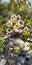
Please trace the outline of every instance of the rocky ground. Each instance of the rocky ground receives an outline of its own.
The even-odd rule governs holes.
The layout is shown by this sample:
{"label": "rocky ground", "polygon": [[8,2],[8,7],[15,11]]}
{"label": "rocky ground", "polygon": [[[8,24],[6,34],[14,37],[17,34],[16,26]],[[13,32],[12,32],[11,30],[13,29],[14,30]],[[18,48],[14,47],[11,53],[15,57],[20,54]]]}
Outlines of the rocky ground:
{"label": "rocky ground", "polygon": [[[25,42],[18,38],[17,39],[11,38],[13,39],[10,38],[6,40],[6,37],[5,39],[5,43],[4,41],[5,45],[4,43],[5,48],[3,52],[3,53],[0,54],[1,58],[0,56],[0,65],[32,65],[32,54],[29,53],[29,44],[30,46],[29,42]],[[9,54],[10,51],[8,50],[12,50],[14,47],[15,51],[19,49],[21,48],[19,47],[25,46],[26,43],[26,45],[25,49],[24,47],[25,51],[24,50],[19,53],[18,55],[14,54],[16,52],[10,53]],[[27,45],[27,43],[28,43],[28,44]]]}

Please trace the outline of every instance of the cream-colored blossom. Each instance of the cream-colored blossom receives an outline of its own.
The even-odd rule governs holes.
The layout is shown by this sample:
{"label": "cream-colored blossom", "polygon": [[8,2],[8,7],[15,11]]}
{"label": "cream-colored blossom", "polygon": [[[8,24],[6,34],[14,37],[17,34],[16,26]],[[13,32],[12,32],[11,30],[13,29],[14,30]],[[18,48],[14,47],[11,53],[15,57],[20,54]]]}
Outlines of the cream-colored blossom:
{"label": "cream-colored blossom", "polygon": [[13,22],[10,20],[8,20],[6,24],[7,28],[8,27],[12,26]]}
{"label": "cream-colored blossom", "polygon": [[12,15],[11,16],[11,20],[16,22],[17,18],[18,17],[14,14]]}
{"label": "cream-colored blossom", "polygon": [[13,30],[17,30],[18,29],[18,25],[17,22],[15,26],[14,24]]}
{"label": "cream-colored blossom", "polygon": [[17,21],[21,20],[21,16],[19,14],[17,17]]}
{"label": "cream-colored blossom", "polygon": [[7,35],[9,33],[11,33],[11,30],[10,32],[7,28],[6,31]]}

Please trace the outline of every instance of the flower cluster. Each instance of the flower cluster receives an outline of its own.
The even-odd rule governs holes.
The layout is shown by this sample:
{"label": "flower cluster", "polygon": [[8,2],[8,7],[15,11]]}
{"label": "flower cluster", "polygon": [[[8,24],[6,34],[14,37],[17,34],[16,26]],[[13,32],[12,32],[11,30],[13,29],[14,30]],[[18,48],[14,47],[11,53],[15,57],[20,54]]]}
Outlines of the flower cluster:
{"label": "flower cluster", "polygon": [[11,31],[19,32],[19,29],[24,26],[22,25],[24,24],[21,19],[21,17],[22,16],[18,15],[13,14],[12,16],[11,14],[11,19],[6,22],[6,25],[8,29],[5,30],[9,32],[6,33],[11,33]]}

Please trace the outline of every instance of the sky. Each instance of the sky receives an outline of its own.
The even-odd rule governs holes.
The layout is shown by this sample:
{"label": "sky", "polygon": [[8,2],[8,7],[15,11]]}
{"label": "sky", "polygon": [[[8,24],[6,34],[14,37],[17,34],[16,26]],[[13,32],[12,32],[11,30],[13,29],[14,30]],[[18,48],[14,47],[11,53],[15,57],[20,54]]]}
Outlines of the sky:
{"label": "sky", "polygon": [[31,8],[32,6],[32,0],[30,0],[31,4]]}
{"label": "sky", "polygon": [[[9,2],[9,0],[3,0],[3,2]],[[31,2],[31,8],[32,6],[32,0],[28,0]]]}
{"label": "sky", "polygon": [[3,2],[9,2],[9,0],[3,0]]}
{"label": "sky", "polygon": [[[10,1],[8,0],[2,0],[8,2]],[[31,1],[32,3],[32,0],[28,0]]]}

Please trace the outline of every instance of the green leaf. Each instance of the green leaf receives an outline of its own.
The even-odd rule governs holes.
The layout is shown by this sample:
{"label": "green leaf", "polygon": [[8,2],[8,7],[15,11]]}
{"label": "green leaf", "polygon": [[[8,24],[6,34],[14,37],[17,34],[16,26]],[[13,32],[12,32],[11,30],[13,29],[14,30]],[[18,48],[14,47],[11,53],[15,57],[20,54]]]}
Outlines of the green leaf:
{"label": "green leaf", "polygon": [[32,20],[31,18],[28,22],[31,27],[32,25]]}
{"label": "green leaf", "polygon": [[0,38],[0,52],[4,51],[3,50],[3,40],[1,36]]}
{"label": "green leaf", "polygon": [[3,29],[3,26],[0,26],[0,33]]}

